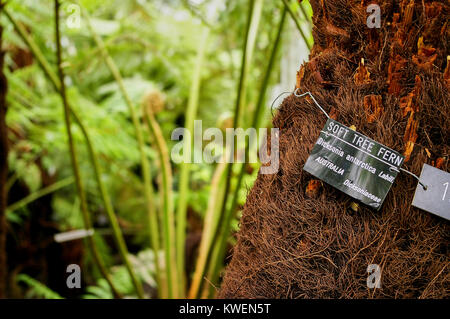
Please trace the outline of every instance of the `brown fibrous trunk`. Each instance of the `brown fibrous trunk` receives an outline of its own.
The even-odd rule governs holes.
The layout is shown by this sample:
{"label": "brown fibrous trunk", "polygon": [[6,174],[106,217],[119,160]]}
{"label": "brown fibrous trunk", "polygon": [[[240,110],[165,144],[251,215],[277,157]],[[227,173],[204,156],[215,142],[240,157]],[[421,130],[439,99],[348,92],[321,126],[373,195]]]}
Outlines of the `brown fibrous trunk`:
{"label": "brown fibrous trunk", "polygon": [[[354,200],[313,177],[302,168],[325,123],[326,119],[309,98],[298,98],[292,95],[285,99],[272,123],[280,129],[280,170],[274,175],[259,175],[247,198],[231,262],[227,268],[219,297],[236,298],[448,298],[450,294],[449,236],[450,224],[447,220],[410,206],[418,181],[403,172],[398,175],[380,211],[375,211],[362,205],[354,205]],[[296,86],[300,92],[310,91],[322,106],[338,121],[404,154],[406,158],[403,167],[419,175],[424,162],[449,172],[450,111],[449,28],[449,1],[395,0],[374,2],[347,0],[315,0],[310,2],[313,8],[313,34],[315,42],[309,61],[299,69]],[[368,29],[366,7],[376,2],[381,8],[381,29]],[[374,263],[381,267],[381,289],[369,289],[367,285],[367,266]]]}

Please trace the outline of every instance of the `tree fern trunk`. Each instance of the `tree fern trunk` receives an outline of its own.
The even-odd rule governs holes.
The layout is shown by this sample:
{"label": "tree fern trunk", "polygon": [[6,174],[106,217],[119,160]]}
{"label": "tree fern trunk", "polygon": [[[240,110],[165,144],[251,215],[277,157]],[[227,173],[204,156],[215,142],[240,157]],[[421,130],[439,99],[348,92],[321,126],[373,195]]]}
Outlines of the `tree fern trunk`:
{"label": "tree fern trunk", "polygon": [[[315,179],[302,168],[325,123],[326,119],[308,98],[291,97],[286,98],[272,124],[280,129],[280,170],[274,175],[260,175],[248,196],[241,221],[241,228],[231,262],[227,269],[219,296],[233,298],[388,298],[449,298],[449,221],[410,206],[418,182],[403,172],[397,177],[380,211],[374,211],[362,205],[356,205],[350,197]],[[447,55],[449,51],[448,1],[396,0],[377,2],[381,9],[381,28],[368,28],[366,8],[371,2],[356,0],[313,0],[314,45],[308,62],[301,67],[298,73],[296,86],[301,93],[310,91],[332,117],[383,144],[403,153],[406,157],[404,167],[418,175],[424,162],[449,172],[448,157],[450,150],[450,74]],[[381,289],[367,289],[367,268],[372,263],[381,267]]]}

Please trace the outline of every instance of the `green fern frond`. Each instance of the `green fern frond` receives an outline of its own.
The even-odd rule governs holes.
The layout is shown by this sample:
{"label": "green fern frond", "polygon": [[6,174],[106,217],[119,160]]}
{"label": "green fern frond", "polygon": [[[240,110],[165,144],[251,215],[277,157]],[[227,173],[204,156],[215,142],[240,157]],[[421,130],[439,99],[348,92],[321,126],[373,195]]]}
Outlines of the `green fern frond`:
{"label": "green fern frond", "polygon": [[36,297],[40,298],[49,299],[65,299],[62,297],[56,292],[52,290],[40,282],[29,276],[25,274],[19,274],[16,278],[17,283],[22,282],[29,286],[31,294]]}

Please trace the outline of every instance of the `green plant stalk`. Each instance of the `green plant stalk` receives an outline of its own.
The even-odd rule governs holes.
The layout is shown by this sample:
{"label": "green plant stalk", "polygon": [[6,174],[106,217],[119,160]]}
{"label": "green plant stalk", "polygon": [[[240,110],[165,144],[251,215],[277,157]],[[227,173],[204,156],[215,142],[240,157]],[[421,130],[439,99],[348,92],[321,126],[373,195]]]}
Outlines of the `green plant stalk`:
{"label": "green plant stalk", "polygon": [[[213,283],[209,280],[209,276],[211,265],[214,264],[210,262],[205,270],[205,276],[208,280],[207,282],[203,281],[203,287],[201,287],[202,293],[198,296],[202,299],[208,299],[210,290],[214,290],[216,288]],[[219,223],[221,204],[219,200],[216,200],[216,204],[214,206],[215,217],[214,221],[216,227],[212,235],[217,231],[217,227],[220,227]],[[212,236],[208,251],[210,254],[209,260],[215,260],[217,257],[216,249],[217,243],[213,242],[213,238]],[[216,197],[219,198],[223,198],[225,181],[225,174],[222,174],[222,178],[220,180],[218,187],[219,191]],[[221,169],[218,166],[216,169],[217,170]]]}
{"label": "green plant stalk", "polygon": [[[247,63],[249,62],[247,56],[251,54],[248,50],[251,47],[248,42],[250,37],[250,32],[255,4],[255,0],[249,0],[250,3],[247,21],[247,26],[244,41],[242,61],[237,93],[233,123],[233,127],[236,128],[239,126],[243,99],[248,69]],[[227,170],[226,176],[227,176],[225,189],[224,198],[222,202],[221,215],[221,220],[226,209],[227,201],[227,195],[229,191],[231,185],[232,169],[232,160],[227,166],[226,170]],[[230,153],[225,156],[229,157]]]}
{"label": "green plant stalk", "polygon": [[307,13],[304,7],[304,2],[300,2],[299,5],[301,11],[306,21],[307,21],[310,26],[312,26],[312,23],[311,18]]}
{"label": "green plant stalk", "polygon": [[[255,41],[258,25],[259,18],[262,10],[262,1],[258,0],[249,0],[249,6],[246,29],[244,37],[243,51],[240,74],[237,90],[237,94],[233,124],[234,128],[238,127],[240,120],[240,116],[245,94],[245,86],[248,70],[248,66],[251,60],[252,52],[254,47],[254,43],[250,43],[250,40]],[[199,264],[199,269],[195,271],[195,276],[200,279],[200,282],[193,282],[188,293],[189,298],[197,298],[199,295],[201,287],[201,281],[203,278],[211,256],[212,251],[208,248],[205,260],[206,261]],[[223,194],[218,221],[219,226],[222,223],[227,204],[227,195],[230,188],[232,173],[232,163],[226,163],[226,174],[225,189]],[[217,239],[218,233],[217,228],[213,235],[213,242]],[[229,162],[227,160],[230,154],[226,154],[225,162]]]}
{"label": "green plant stalk", "polygon": [[[248,35],[247,45],[247,49],[245,57],[246,61],[245,65],[244,80],[240,97],[240,107],[241,109],[237,118],[237,123],[233,128],[241,127],[242,123],[246,123],[246,114],[242,114],[242,108],[246,107],[247,88],[246,81],[250,66],[253,58],[253,54],[256,43],[256,38],[258,34],[258,29],[262,14],[263,4],[263,0],[255,0],[252,18]],[[225,195],[228,196],[228,193]]]}
{"label": "green plant stalk", "polygon": [[183,0],[181,1],[183,5],[192,15],[193,16],[199,19],[204,25],[210,29],[214,29],[213,27],[201,13],[191,4],[189,0]]}
{"label": "green plant stalk", "polygon": [[[241,72],[239,81],[233,126],[235,128],[239,127],[241,120],[241,115],[244,104],[247,77],[250,64],[252,59],[258,27],[259,21],[262,11],[262,1],[256,0],[251,0],[251,6],[248,18],[248,26],[244,46],[244,50],[241,68]],[[222,203],[220,224],[223,223],[226,211],[228,200],[228,195],[231,187],[233,160],[227,167],[227,174],[224,198]],[[237,151],[236,145],[234,142],[234,149],[233,153]],[[218,234],[216,231],[215,239],[217,239]],[[257,22],[255,25],[255,19]]]}
{"label": "green plant stalk", "polygon": [[[155,254],[156,264],[155,262],[158,287],[160,293],[162,280],[160,280],[159,251],[159,241],[158,220],[152,196],[153,196],[153,191],[151,181],[151,175],[149,162],[145,154],[144,141],[143,134],[140,122],[134,106],[125,88],[121,74],[115,63],[109,54],[102,39],[98,35],[93,28],[88,15],[86,11],[82,8],[82,13],[87,23],[87,25],[106,63],[119,87],[125,101],[129,109],[135,131],[137,141],[141,159],[141,165],[144,184],[144,194],[146,199],[147,207],[149,229],[151,245]],[[170,286],[169,288],[169,298],[170,296]]]}
{"label": "green plant stalk", "polygon": [[[137,278],[128,257],[128,250],[115,214],[113,206],[105,186],[101,179],[102,173],[89,136],[84,125],[80,125],[81,121],[76,113],[72,112],[71,108],[72,116],[79,126],[85,139],[88,150],[88,153],[94,170],[94,174],[105,209],[112,227],[113,237],[119,250],[119,253],[129,273],[133,283],[135,286],[138,296],[142,298],[144,297],[141,283]],[[34,193],[8,207],[8,211],[12,211],[24,206],[40,197],[41,197],[57,190],[73,182],[73,178],[68,178],[67,180],[60,181]],[[21,99],[20,95],[16,98]]]}
{"label": "green plant stalk", "polygon": [[[60,83],[60,93],[64,108],[64,118],[71,160],[77,191],[80,199],[82,215],[86,229],[92,229],[92,223],[90,219],[90,214],[88,210],[87,202],[83,184],[82,184],[78,161],[71,131],[70,112],[66,94],[66,90],[64,80],[64,73],[62,67],[62,58],[60,38],[59,19],[59,6],[60,8],[59,0],[55,0],[54,12],[55,18],[55,36],[57,52],[57,57],[58,71]],[[120,295],[114,285],[100,256],[92,236],[89,236],[88,243],[93,254],[94,260],[116,296]]]}
{"label": "green plant stalk", "polygon": [[[248,18],[248,24],[244,41],[244,47],[239,81],[233,123],[233,127],[236,128],[240,126],[242,109],[244,105],[246,87],[246,83],[249,67],[252,59],[254,46],[255,46],[256,35],[258,30],[259,21],[262,11],[262,0],[250,0],[250,6]],[[222,212],[222,217],[226,209],[227,199],[231,184],[233,160],[227,167],[227,177],[224,198],[222,205]],[[233,154],[236,150],[236,144],[234,143],[234,147]]]}
{"label": "green plant stalk", "polygon": [[[88,132],[77,113],[70,107],[71,114],[77,124],[80,128],[85,139],[91,162],[94,168],[94,175],[110,222],[113,229],[113,233],[116,243],[123,243],[118,245],[120,255],[133,281],[136,277],[129,261],[128,254],[121,230],[119,226],[109,197],[101,177],[101,170]],[[5,10],[4,11],[6,15],[37,60],[39,64],[57,92],[60,92],[61,85],[59,79],[56,75],[40,50],[31,37],[27,33],[23,26],[19,23]]]}
{"label": "green plant stalk", "polygon": [[5,187],[7,192],[9,192],[9,191],[14,183],[18,180],[18,176],[16,172],[15,171],[11,177],[10,177],[6,183]]}
{"label": "green plant stalk", "polygon": [[[217,265],[222,265],[222,262],[223,258],[219,262],[220,254],[220,249],[221,245],[219,244],[220,242],[216,243],[214,243],[214,246],[210,249],[212,249],[211,256],[211,261],[208,267],[206,275],[205,275],[208,280],[210,284],[209,286],[204,286],[202,290],[201,298],[204,299],[214,298],[213,294],[216,287],[216,283],[218,282],[219,273],[217,273],[217,279],[216,277],[216,273],[215,273]],[[219,269],[220,271],[220,266]]]}
{"label": "green plant stalk", "polygon": [[[9,11],[3,8],[3,12],[27,45],[37,60],[39,64],[44,71],[46,75],[50,78],[51,81],[55,86],[58,93],[59,91],[59,79],[57,75],[52,69],[52,68],[48,62],[35,42],[31,38],[27,33],[24,27],[10,15]],[[58,83],[56,87],[55,83]]]}
{"label": "green plant stalk", "polygon": [[185,129],[190,133],[190,139],[186,138],[183,141],[183,160],[180,166],[179,192],[177,210],[177,227],[176,231],[177,249],[177,261],[179,280],[181,284],[181,295],[184,296],[186,288],[186,279],[184,274],[185,256],[186,225],[187,223],[187,200],[189,196],[189,181],[191,164],[191,158],[187,158],[191,152],[187,152],[188,148],[192,150],[193,142],[194,121],[196,117],[199,101],[199,95],[201,79],[201,72],[209,34],[209,29],[204,27],[202,32],[201,39],[198,49],[192,79],[185,122]]}
{"label": "green plant stalk", "polygon": [[33,193],[32,193],[7,207],[7,212],[10,213],[21,208],[38,199],[44,196],[54,192],[71,184],[75,181],[73,177],[69,177],[52,184]]}
{"label": "green plant stalk", "polygon": [[[237,207],[239,193],[244,175],[245,175],[245,164],[242,164],[240,170],[237,182],[232,199],[231,206],[227,212],[223,223],[221,223],[221,227],[218,239],[218,253],[217,258],[211,260],[212,267],[210,270],[209,277],[213,284],[217,283],[222,261],[224,257],[227,243],[230,231],[231,222]],[[279,23],[275,40],[271,52],[268,64],[266,68],[265,73],[259,94],[257,105],[254,113],[251,127],[259,130],[261,118],[264,111],[264,104],[266,93],[279,47],[281,41],[283,28],[285,21],[287,8],[284,7]],[[249,158],[250,149],[254,146],[246,142],[245,153],[245,158]]]}
{"label": "green plant stalk", "polygon": [[176,251],[175,224],[175,220],[173,204],[172,179],[172,174],[168,148],[159,125],[155,118],[153,111],[150,106],[144,106],[144,117],[150,131],[154,137],[159,156],[160,163],[162,170],[162,187],[160,188],[160,192],[162,201],[163,219],[163,241],[165,254],[166,274],[169,286],[173,288],[173,291],[178,290],[179,283],[178,278],[175,277],[176,273],[171,270],[177,267],[176,258]]}
{"label": "green plant stalk", "polygon": [[[80,127],[82,132],[85,137],[89,155],[94,169],[94,174],[100,193],[103,202],[105,206],[105,210],[108,216],[113,232],[113,236],[119,251],[122,260],[129,274],[139,298],[144,298],[144,294],[141,282],[137,277],[128,256],[128,249],[125,241],[115,213],[113,207],[111,200],[104,184],[101,178],[102,174],[101,169],[94,151],[92,143],[85,127],[82,124]],[[81,123],[78,115],[72,112],[72,116],[77,119],[76,122]]]}
{"label": "green plant stalk", "polygon": [[[248,45],[247,51],[245,56],[246,60],[245,67],[245,73],[243,86],[243,91],[240,97],[244,99],[241,103],[241,108],[245,104],[246,88],[247,87],[245,82],[248,74],[251,63],[252,62],[254,49],[256,45],[256,39],[259,33],[258,32],[261,18],[262,14],[264,0],[255,0],[254,5],[253,14],[251,18],[251,22],[249,31],[248,36],[247,47]],[[238,125],[240,124],[239,121],[243,120],[240,116],[237,120],[238,120]]]}
{"label": "green plant stalk", "polygon": [[307,38],[301,27],[300,22],[299,22],[297,17],[291,8],[287,0],[282,0],[289,13],[297,28],[300,34],[309,50],[311,50],[312,47]]}
{"label": "green plant stalk", "polygon": [[201,288],[204,271],[207,265],[208,254],[214,242],[212,241],[218,225],[220,214],[219,206],[220,200],[223,196],[220,186],[222,187],[226,165],[225,155],[222,162],[217,165],[212,178],[207,210],[204,218],[204,222],[198,256],[197,258],[196,265],[191,284],[188,296],[188,298],[193,299],[197,297],[198,292]]}

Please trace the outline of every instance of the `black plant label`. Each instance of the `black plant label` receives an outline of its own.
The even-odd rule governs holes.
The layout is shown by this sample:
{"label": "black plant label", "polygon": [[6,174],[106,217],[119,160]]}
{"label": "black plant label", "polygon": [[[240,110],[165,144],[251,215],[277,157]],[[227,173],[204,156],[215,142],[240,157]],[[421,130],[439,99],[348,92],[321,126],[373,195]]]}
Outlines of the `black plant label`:
{"label": "black plant label", "polygon": [[303,168],[307,172],[374,209],[379,210],[397,175],[405,157],[397,152],[361,134],[330,118],[326,123]]}

